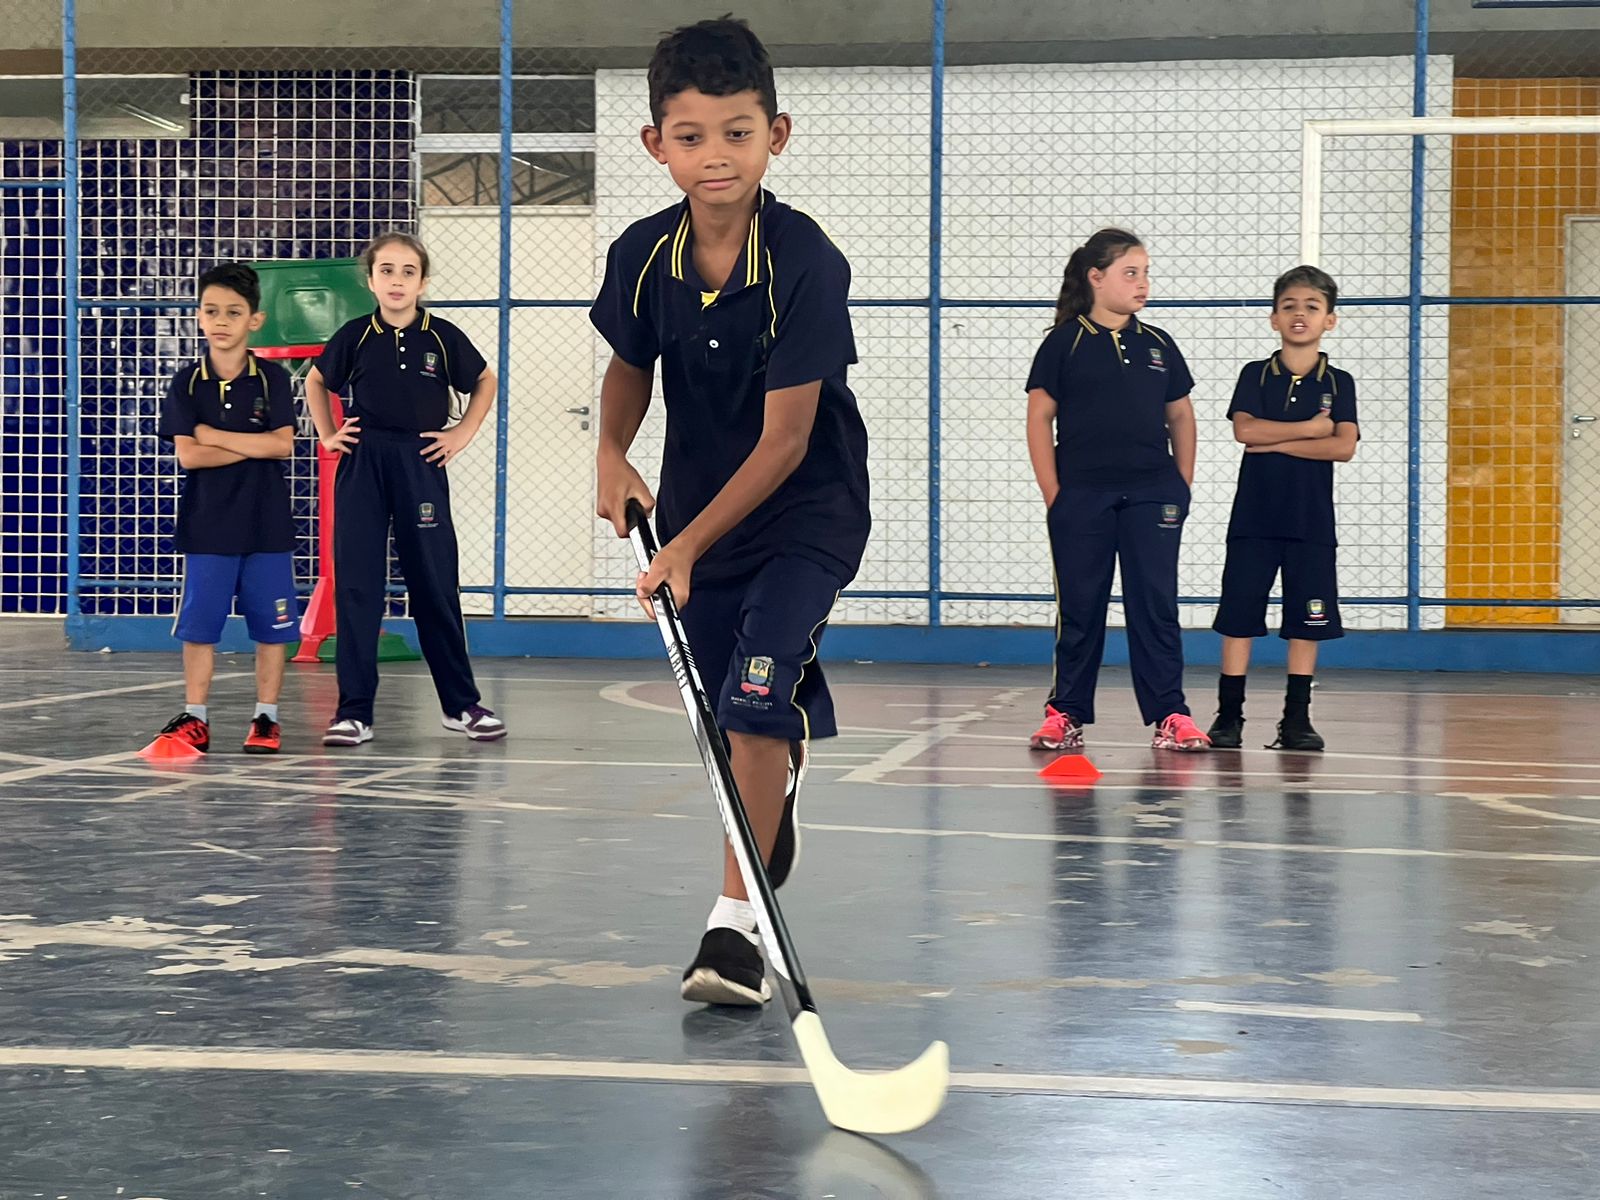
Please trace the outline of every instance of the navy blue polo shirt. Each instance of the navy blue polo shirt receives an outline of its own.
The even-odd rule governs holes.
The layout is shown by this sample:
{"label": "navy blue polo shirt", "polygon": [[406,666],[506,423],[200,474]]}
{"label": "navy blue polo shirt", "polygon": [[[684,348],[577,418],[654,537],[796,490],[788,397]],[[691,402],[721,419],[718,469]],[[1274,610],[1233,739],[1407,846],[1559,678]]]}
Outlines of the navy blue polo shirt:
{"label": "navy blue polo shirt", "polygon": [[697,583],[738,578],[780,551],[813,559],[848,582],[857,572],[870,528],[866,431],[846,374],[857,359],[847,304],[850,279],[848,262],[813,219],[763,193],[738,262],[720,289],[697,276],[688,201],[635,223],[610,246],[605,281],[589,315],[596,328],[624,362],[649,371],[659,358],[666,409],[666,434],[656,517],[663,543],[681,531],[711,502],[753,451],[763,430],[766,393],[820,380],[820,398],[806,456],[790,477],[741,523],[706,551],[694,569]]}
{"label": "navy blue polo shirt", "polygon": [[1025,389],[1043,389],[1057,402],[1057,472],[1062,486],[1129,487],[1158,480],[1174,469],[1169,446],[1166,405],[1190,395],[1194,380],[1172,336],[1134,317],[1119,331],[1101,325],[1080,315],[1054,328],[1037,351]]}
{"label": "navy blue polo shirt", "polygon": [[[1332,462],[1312,460],[1279,453],[1243,454],[1227,538],[1273,538],[1336,545]],[[1357,423],[1356,387],[1351,375],[1330,365],[1327,354],[1321,354],[1316,370],[1299,377],[1283,366],[1277,353],[1268,359],[1247,364],[1241,372],[1227,415],[1243,414],[1271,421],[1307,421],[1326,410],[1337,423]]]}
{"label": "navy blue polo shirt", "polygon": [[[285,552],[294,549],[296,539],[284,459],[249,459],[224,466],[187,470],[180,498],[175,533],[175,549],[181,553],[232,555]],[[282,367],[249,354],[243,371],[233,380],[221,378],[206,358],[181,368],[173,376],[161,406],[157,435],[166,440],[193,435],[198,424],[233,433],[265,434],[295,424],[295,409],[291,377]]]}
{"label": "navy blue polo shirt", "polygon": [[451,391],[470,394],[487,363],[465,333],[451,323],[419,307],[416,318],[404,329],[386,323],[378,312],[346,322],[326,344],[316,364],[327,389],[340,397],[347,416],[359,416],[362,429],[417,434],[444,430],[452,418]]}

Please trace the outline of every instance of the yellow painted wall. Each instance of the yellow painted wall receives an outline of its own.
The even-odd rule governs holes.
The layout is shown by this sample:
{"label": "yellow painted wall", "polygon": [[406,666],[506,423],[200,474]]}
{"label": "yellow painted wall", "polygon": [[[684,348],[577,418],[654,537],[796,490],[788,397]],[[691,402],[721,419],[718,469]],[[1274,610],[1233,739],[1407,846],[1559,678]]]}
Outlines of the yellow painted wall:
{"label": "yellow painted wall", "polygon": [[[1556,598],[1560,595],[1561,487],[1564,422],[1564,311],[1559,307],[1457,307],[1450,310],[1449,480],[1446,568],[1449,595]],[[1452,289],[1453,295],[1560,295],[1565,285],[1565,219],[1569,214],[1600,212],[1600,138],[1569,136],[1457,137],[1453,152]],[[1600,79],[1457,79],[1455,86],[1455,116],[1562,115],[1600,112]],[[1549,609],[1448,609],[1450,624],[1541,624],[1556,619]]]}

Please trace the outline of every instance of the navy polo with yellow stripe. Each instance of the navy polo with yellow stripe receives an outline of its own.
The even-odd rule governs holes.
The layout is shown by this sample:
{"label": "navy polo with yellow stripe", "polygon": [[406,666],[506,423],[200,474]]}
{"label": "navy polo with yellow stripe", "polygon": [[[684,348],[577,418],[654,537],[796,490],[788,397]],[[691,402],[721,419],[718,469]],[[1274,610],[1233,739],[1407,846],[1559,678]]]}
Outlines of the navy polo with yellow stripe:
{"label": "navy polo with yellow stripe", "polygon": [[[284,460],[250,458],[228,465],[190,470],[185,474],[175,529],[175,550],[187,554],[232,555],[288,552],[295,547],[295,534]],[[193,437],[198,424],[233,433],[269,433],[296,423],[291,378],[281,366],[248,353],[244,370],[233,380],[220,377],[207,356],[176,371],[161,405],[157,436],[169,440],[182,436]]]}
{"label": "navy polo with yellow stripe", "polygon": [[[1279,453],[1243,454],[1227,539],[1258,538],[1285,539],[1336,545],[1332,462],[1306,459]],[[1249,363],[1242,369],[1227,416],[1242,414],[1266,420],[1292,422],[1307,421],[1326,411],[1336,423],[1357,424],[1356,387],[1352,375],[1331,365],[1326,354],[1320,355],[1316,369],[1303,376],[1290,372],[1276,353],[1267,359]]]}
{"label": "navy polo with yellow stripe", "polygon": [[700,278],[693,259],[694,238],[688,201],[634,223],[610,247],[604,284],[591,310],[591,320],[619,358],[644,371],[660,360],[667,421],[656,520],[664,543],[681,531],[712,501],[751,454],[762,434],[767,393],[818,381],[822,387],[809,447],[801,464],[761,505],[706,552],[694,567],[696,583],[743,577],[780,552],[808,558],[847,583],[857,572],[870,527],[866,432],[846,374],[857,359],[847,304],[850,274],[848,263],[815,220],[762,192],[736,266],[721,286]]}
{"label": "navy polo with yellow stripe", "polygon": [[1036,354],[1026,385],[1027,390],[1044,389],[1057,404],[1057,472],[1063,486],[1124,487],[1149,483],[1173,472],[1165,406],[1189,395],[1195,382],[1172,336],[1134,316],[1120,329],[1109,328],[1081,315],[1060,323],[1047,337]]}
{"label": "navy polo with yellow stripe", "polygon": [[328,390],[340,397],[347,416],[359,416],[362,429],[406,433],[424,433],[444,430],[452,418],[451,391],[470,394],[485,368],[485,360],[467,336],[453,324],[419,307],[415,319],[404,329],[389,325],[378,311],[346,323],[329,341],[315,364]]}

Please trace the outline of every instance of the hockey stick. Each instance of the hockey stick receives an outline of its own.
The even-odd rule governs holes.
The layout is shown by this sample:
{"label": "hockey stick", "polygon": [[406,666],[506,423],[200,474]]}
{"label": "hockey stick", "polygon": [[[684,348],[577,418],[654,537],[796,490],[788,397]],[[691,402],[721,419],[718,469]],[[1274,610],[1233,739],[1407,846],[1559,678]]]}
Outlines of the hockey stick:
{"label": "hockey stick", "polygon": [[[919,1128],[938,1113],[949,1085],[948,1046],[937,1040],[914,1062],[895,1071],[864,1073],[845,1068],[833,1053],[780,911],[733,775],[728,754],[708,695],[695,666],[681,619],[669,589],[662,587],[653,598],[655,617],[740,873],[754,910],[767,958],[776,975],[802,1057],[827,1120],[835,1126],[858,1133],[883,1134],[906,1132]],[[641,571],[647,570],[658,549],[647,516],[637,501],[629,501],[627,512],[629,533]]]}

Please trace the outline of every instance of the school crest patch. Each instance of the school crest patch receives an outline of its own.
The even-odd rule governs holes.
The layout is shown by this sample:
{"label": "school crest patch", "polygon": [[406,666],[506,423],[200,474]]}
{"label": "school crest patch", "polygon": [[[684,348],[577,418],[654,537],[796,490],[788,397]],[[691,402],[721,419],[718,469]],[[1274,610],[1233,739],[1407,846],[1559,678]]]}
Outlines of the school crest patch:
{"label": "school crest patch", "polygon": [[1324,626],[1329,622],[1324,601],[1320,599],[1309,599],[1307,603],[1307,612],[1305,624],[1309,626]]}
{"label": "school crest patch", "polygon": [[275,627],[284,628],[290,623],[289,608],[289,602],[287,598],[279,598],[274,601],[275,613]]}
{"label": "school crest patch", "polygon": [[438,378],[439,356],[434,352],[424,352],[422,373],[431,378]]}
{"label": "school crest patch", "polygon": [[1164,373],[1167,369],[1164,359],[1163,353],[1161,348],[1152,346],[1149,351],[1150,360],[1149,365],[1150,369]]}
{"label": "school crest patch", "polygon": [[436,526],[436,512],[435,505],[430,502],[419,503],[418,512],[418,528],[425,528]]}
{"label": "school crest patch", "polygon": [[747,659],[740,688],[741,692],[765,697],[770,694],[774,671],[774,663],[771,657],[751,657]]}
{"label": "school crest patch", "polygon": [[1163,504],[1161,508],[1161,526],[1169,528],[1175,527],[1180,523],[1181,510],[1179,505],[1173,504]]}

